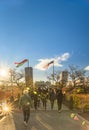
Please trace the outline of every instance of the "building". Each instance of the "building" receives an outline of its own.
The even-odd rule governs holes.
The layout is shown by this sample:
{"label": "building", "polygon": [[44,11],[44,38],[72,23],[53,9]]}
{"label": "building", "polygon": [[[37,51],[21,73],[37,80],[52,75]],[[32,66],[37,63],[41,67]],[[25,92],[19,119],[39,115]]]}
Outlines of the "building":
{"label": "building", "polygon": [[35,84],[36,87],[44,88],[46,85],[47,84],[43,81],[36,81]]}
{"label": "building", "polygon": [[33,68],[31,67],[26,67],[25,70],[25,79],[26,87],[30,87],[31,86],[32,88],[33,84]]}
{"label": "building", "polygon": [[68,71],[62,71],[60,74],[60,83],[62,83],[63,85],[67,85],[66,84],[68,81]]}

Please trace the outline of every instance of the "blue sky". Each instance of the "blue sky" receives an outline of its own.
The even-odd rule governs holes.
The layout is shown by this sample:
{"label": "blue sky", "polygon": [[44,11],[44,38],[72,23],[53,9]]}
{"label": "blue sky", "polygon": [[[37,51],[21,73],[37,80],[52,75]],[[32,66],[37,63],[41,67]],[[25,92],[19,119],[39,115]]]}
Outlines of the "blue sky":
{"label": "blue sky", "polygon": [[[4,67],[15,68],[15,66],[14,62],[19,62],[23,60],[24,59],[29,59],[30,66],[34,67],[33,68],[34,76],[34,80],[46,80],[47,74],[52,71],[52,66],[49,68],[45,70],[42,69],[43,64],[50,62],[51,60],[55,60],[55,69],[59,70],[63,70],[67,68],[71,64],[80,66],[80,67],[89,69],[89,0],[0,0],[0,67]],[[24,69],[25,66],[26,68],[26,62],[21,68],[19,69]]]}

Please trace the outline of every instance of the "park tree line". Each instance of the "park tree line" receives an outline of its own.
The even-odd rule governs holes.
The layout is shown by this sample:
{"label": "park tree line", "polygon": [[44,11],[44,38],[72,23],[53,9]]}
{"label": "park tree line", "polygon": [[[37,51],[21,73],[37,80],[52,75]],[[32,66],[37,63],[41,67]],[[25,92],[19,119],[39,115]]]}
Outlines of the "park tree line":
{"label": "park tree line", "polygon": [[[89,88],[88,82],[88,78],[86,81],[86,70],[84,70],[84,69],[79,67],[79,66],[74,65],[70,65],[69,64],[68,69],[64,70],[68,72],[68,80],[65,85],[65,82],[61,82],[60,79],[60,75],[61,71],[56,70],[54,73],[54,75],[50,73],[47,77],[48,79],[48,80],[52,81],[54,78],[55,84],[57,87],[59,87],[57,86],[64,88],[62,87],[66,87],[69,86],[69,90],[71,91],[75,89],[76,88],[77,89],[81,88],[79,89],[83,90],[84,93],[86,93]],[[67,85],[70,80],[71,82],[71,84]]]}
{"label": "park tree line", "polygon": [[[65,70],[68,72],[68,80],[72,81],[72,85],[70,85],[70,88],[71,90],[77,87],[79,87],[83,89],[84,89],[85,94],[86,92],[87,87],[88,89],[88,80],[86,84],[86,81],[85,83],[86,71],[78,66],[73,65],[69,65],[68,67],[69,68]],[[13,88],[13,85],[17,86],[18,88],[23,90],[25,86],[25,72],[24,70],[20,70],[19,72],[15,69],[10,69],[9,72],[9,76],[8,81],[3,81],[2,84],[3,87],[6,83],[7,86],[12,86]],[[62,82],[60,82],[60,75],[61,71],[59,70],[55,70],[53,75],[53,73],[48,73],[47,76],[48,81],[50,81],[50,82],[54,80],[55,84],[53,84],[57,87],[66,87],[67,84],[66,84]],[[80,84],[77,82],[80,81]]]}

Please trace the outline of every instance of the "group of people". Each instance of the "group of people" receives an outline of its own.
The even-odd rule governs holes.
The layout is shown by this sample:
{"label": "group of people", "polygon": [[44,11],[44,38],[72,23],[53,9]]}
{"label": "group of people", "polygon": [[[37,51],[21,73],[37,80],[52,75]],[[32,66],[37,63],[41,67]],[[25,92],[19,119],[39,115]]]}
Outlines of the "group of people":
{"label": "group of people", "polygon": [[52,110],[54,106],[55,98],[57,100],[58,112],[62,111],[61,110],[62,105],[63,97],[62,89],[56,89],[56,91],[53,90],[55,89],[50,89],[49,95],[50,105],[51,103],[51,108]]}
{"label": "group of people", "polygon": [[55,90],[51,88],[49,91],[43,91],[38,94],[35,90],[33,93],[34,94],[28,93],[28,90],[24,90],[23,93],[24,94],[20,97],[19,102],[19,109],[22,109],[23,113],[24,121],[25,126],[27,126],[29,120],[30,114],[30,109],[34,107],[36,111],[40,103],[40,99],[42,101],[43,107],[46,111],[47,106],[47,102],[48,98],[50,100],[51,110],[53,109],[54,105],[55,99],[57,100],[58,112],[60,112],[62,107],[63,96],[62,91],[61,89],[56,89],[56,92]]}

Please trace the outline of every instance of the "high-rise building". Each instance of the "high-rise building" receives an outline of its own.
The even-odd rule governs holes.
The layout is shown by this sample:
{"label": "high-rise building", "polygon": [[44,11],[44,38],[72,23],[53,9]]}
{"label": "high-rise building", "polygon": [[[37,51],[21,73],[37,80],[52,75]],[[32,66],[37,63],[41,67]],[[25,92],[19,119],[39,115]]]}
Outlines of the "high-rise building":
{"label": "high-rise building", "polygon": [[62,71],[60,74],[60,82],[66,85],[66,84],[68,80],[68,71],[64,70],[66,71]]}
{"label": "high-rise building", "polygon": [[25,70],[25,79],[26,87],[34,86],[33,85],[33,68],[31,67],[26,67]]}

